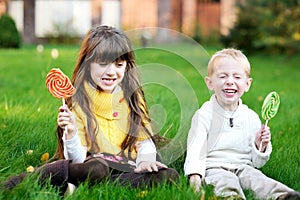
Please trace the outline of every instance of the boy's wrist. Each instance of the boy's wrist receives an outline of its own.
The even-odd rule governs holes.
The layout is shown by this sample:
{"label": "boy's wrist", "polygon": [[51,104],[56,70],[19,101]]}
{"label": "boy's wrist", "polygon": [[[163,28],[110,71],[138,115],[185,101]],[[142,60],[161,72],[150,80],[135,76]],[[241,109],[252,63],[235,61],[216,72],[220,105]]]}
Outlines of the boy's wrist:
{"label": "boy's wrist", "polygon": [[197,173],[192,173],[194,174],[189,174],[188,177],[189,178],[196,176],[199,176],[201,179],[202,177],[203,176]]}

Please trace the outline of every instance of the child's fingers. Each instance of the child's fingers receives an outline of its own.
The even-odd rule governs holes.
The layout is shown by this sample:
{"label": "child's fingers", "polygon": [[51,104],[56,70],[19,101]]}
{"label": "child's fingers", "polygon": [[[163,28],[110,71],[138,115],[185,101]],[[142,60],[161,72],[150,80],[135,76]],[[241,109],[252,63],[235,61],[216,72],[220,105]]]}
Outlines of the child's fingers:
{"label": "child's fingers", "polygon": [[58,119],[58,123],[68,124],[70,122],[70,118],[68,117],[61,117],[59,118]]}
{"label": "child's fingers", "polygon": [[167,165],[166,165],[162,163],[157,161],[156,164],[157,167],[160,168],[168,168]]}
{"label": "child's fingers", "polygon": [[152,168],[149,166],[147,165],[143,165],[138,167],[134,170],[135,173],[148,172],[152,172]]}
{"label": "child's fingers", "polygon": [[63,128],[69,124],[70,122],[69,118],[64,117],[60,117],[60,119],[59,117],[57,122],[58,126],[61,126],[59,127]]}
{"label": "child's fingers", "polygon": [[271,136],[269,135],[264,135],[266,136],[262,136],[262,142],[269,142],[271,140]]}
{"label": "child's fingers", "polygon": [[61,107],[60,105],[59,112],[65,112],[69,110],[67,105],[62,105]]}
{"label": "child's fingers", "polygon": [[151,166],[151,172],[152,170],[156,172],[158,171],[158,168],[156,164],[154,162]]}
{"label": "child's fingers", "polygon": [[66,112],[60,112],[58,115],[58,121],[60,121],[69,120],[70,118],[70,114]]}
{"label": "child's fingers", "polygon": [[193,188],[195,192],[199,192],[201,185],[201,180],[200,176],[191,176],[190,181],[189,179],[191,187]]}
{"label": "child's fingers", "polygon": [[167,168],[167,166],[159,162],[150,162],[146,161],[141,163],[140,164],[134,171],[137,173],[144,172],[151,172],[156,171],[156,173],[159,169],[163,168]]}
{"label": "child's fingers", "polygon": [[68,112],[59,112],[58,114],[57,121],[58,127],[59,125],[62,129],[63,128],[71,123],[69,122],[72,122],[72,115]]}

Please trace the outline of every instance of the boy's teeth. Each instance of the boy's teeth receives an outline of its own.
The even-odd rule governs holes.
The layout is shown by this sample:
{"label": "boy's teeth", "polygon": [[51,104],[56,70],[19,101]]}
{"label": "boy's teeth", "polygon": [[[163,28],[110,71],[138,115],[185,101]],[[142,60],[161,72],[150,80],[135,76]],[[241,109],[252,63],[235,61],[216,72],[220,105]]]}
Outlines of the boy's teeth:
{"label": "boy's teeth", "polygon": [[236,91],[234,90],[225,90],[226,93],[234,93]]}

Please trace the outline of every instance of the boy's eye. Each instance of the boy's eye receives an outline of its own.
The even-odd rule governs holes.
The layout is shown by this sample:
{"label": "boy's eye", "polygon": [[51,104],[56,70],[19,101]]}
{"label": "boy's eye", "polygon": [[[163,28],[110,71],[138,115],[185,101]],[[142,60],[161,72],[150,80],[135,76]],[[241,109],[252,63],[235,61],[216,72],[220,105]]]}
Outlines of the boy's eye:
{"label": "boy's eye", "polygon": [[241,74],[236,74],[234,77],[237,79],[241,79],[245,78],[245,76]]}

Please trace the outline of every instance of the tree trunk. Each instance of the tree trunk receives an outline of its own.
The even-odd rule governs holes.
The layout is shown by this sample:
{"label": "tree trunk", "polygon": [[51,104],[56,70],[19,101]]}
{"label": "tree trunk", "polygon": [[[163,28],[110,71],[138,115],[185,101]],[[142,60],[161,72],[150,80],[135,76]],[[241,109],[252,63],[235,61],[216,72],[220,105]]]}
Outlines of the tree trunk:
{"label": "tree trunk", "polygon": [[171,15],[171,4],[170,0],[158,0],[158,25],[159,27],[168,28],[170,27]]}
{"label": "tree trunk", "polygon": [[35,0],[24,0],[24,24],[23,39],[24,43],[31,44],[32,44],[36,43],[35,28]]}
{"label": "tree trunk", "polygon": [[4,1],[5,5],[5,13],[8,14],[8,1],[6,0]]}

